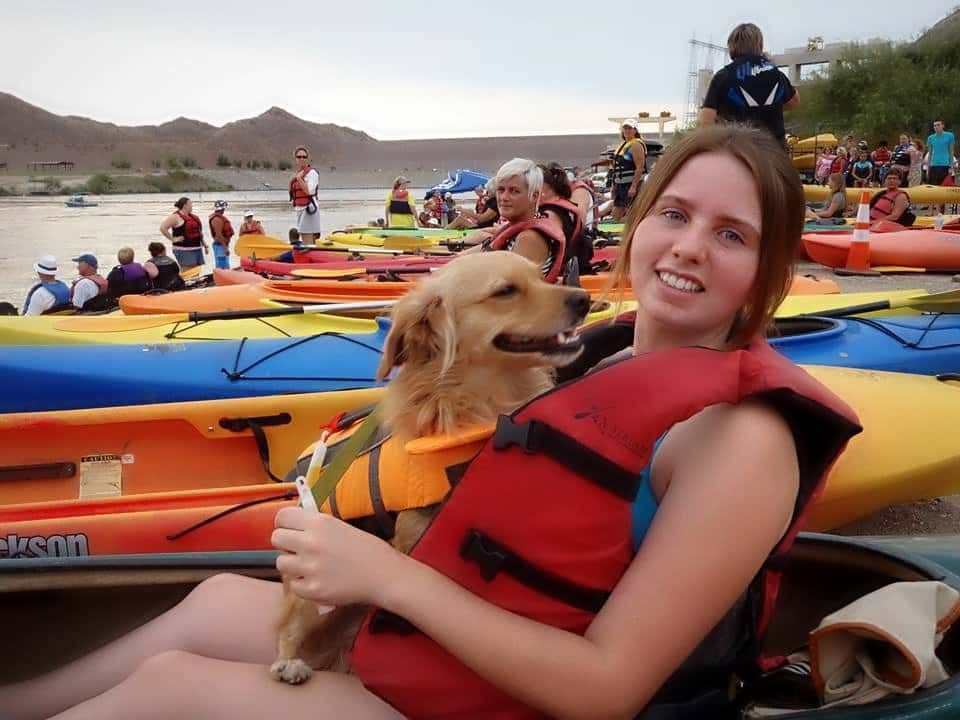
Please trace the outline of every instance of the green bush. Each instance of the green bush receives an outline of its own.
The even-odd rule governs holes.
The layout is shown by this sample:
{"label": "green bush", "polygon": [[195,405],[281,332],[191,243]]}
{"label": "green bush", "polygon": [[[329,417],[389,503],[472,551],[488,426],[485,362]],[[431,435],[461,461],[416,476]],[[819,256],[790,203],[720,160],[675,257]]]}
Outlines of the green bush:
{"label": "green bush", "polygon": [[166,159],[166,164],[167,168],[172,170],[175,169],[179,169],[181,166],[180,161],[176,157],[168,156]]}
{"label": "green bush", "polygon": [[260,168],[261,164],[259,160],[253,160],[251,164],[251,169],[255,170]]}
{"label": "green bush", "polygon": [[292,166],[291,162],[287,160],[281,160],[277,162],[277,169],[282,171],[291,170]]}
{"label": "green bush", "polygon": [[271,170],[273,168],[273,164],[271,161],[265,160],[266,161],[262,161],[262,167],[267,170]]}
{"label": "green bush", "polygon": [[238,169],[243,167],[243,161],[238,159],[236,159],[232,161],[233,168],[238,168]]}
{"label": "green bush", "polygon": [[180,159],[181,165],[186,168],[197,168],[197,160],[190,156],[185,156]]}
{"label": "green bush", "polygon": [[216,164],[219,167],[228,167],[231,165],[231,161],[227,155],[223,153],[219,153],[217,157]]}
{"label": "green bush", "polygon": [[130,161],[123,157],[119,157],[111,160],[111,167],[118,169],[127,170],[131,168],[131,164]]}
{"label": "green bush", "polygon": [[98,173],[89,179],[86,184],[86,191],[97,194],[106,194],[110,192],[115,184],[112,177],[105,173]]}

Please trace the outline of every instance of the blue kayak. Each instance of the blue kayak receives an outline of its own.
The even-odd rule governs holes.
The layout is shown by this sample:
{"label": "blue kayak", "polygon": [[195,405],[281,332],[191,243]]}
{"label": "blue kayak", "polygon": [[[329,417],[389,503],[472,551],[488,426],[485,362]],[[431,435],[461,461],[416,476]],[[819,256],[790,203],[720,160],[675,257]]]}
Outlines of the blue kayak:
{"label": "blue kayak", "polygon": [[777,350],[798,364],[838,366],[932,375],[960,371],[960,314],[937,313],[876,319],[859,317],[840,319],[816,318],[778,319],[776,325],[780,337],[771,338],[771,343]]}
{"label": "blue kayak", "polygon": [[326,333],[296,338],[128,345],[9,346],[0,353],[0,377],[7,379],[0,398],[0,413],[46,411],[193,401],[367,388],[379,385],[375,379],[389,323],[383,319],[376,332],[363,334]]}
{"label": "blue kayak", "polygon": [[429,198],[434,194],[438,192],[442,194],[449,192],[455,194],[469,192],[487,183],[489,179],[488,175],[476,171],[465,169],[459,169],[455,172],[448,173],[448,177],[444,180],[428,189],[424,198]]}

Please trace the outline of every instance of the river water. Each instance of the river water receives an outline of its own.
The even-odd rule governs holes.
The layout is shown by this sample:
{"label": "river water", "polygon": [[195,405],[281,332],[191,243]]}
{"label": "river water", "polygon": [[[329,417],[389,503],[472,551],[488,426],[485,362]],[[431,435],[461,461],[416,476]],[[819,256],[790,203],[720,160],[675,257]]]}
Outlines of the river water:
{"label": "river water", "polygon": [[[66,197],[46,197],[0,198],[0,299],[20,307],[27,291],[38,279],[31,266],[40,255],[54,254],[61,268],[60,279],[68,282],[77,277],[76,265],[68,259],[89,251],[98,257],[101,273],[105,276],[116,263],[116,252],[120,247],[129,246],[135,250],[137,262],[148,258],[147,245],[154,240],[163,240],[158,227],[179,196],[171,194],[106,195],[98,198],[99,206],[89,208],[69,208],[65,206]],[[253,210],[269,235],[286,239],[289,228],[295,226],[295,218],[285,191],[237,191],[233,192],[192,194],[195,213],[203,220],[208,241],[209,231],[205,224],[216,199],[223,199],[229,203],[226,213],[236,229],[242,223],[244,210]],[[354,224],[364,224],[383,215],[386,190],[339,190],[320,191],[320,207],[324,233]],[[239,258],[231,255],[232,264],[239,265]],[[417,198],[423,197],[423,191],[412,191]],[[207,258],[209,268],[213,265],[212,256]]]}

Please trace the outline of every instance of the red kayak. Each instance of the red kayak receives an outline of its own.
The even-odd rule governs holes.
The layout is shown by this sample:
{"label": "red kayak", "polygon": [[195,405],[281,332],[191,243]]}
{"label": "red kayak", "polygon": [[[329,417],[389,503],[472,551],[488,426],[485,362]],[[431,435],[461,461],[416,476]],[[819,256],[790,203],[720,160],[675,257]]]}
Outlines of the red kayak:
{"label": "red kayak", "polygon": [[309,269],[338,270],[353,270],[371,268],[381,268],[396,271],[412,268],[434,267],[442,265],[451,259],[446,257],[424,257],[420,258],[412,257],[376,257],[359,260],[344,261],[341,253],[339,262],[316,262],[306,261],[290,263],[272,260],[253,260],[249,258],[241,258],[241,266],[244,270],[275,275],[291,275],[294,270]]}
{"label": "red kayak", "polygon": [[[947,272],[960,271],[960,232],[953,230],[913,229],[894,232],[870,233],[870,265],[875,266],[900,266]],[[853,234],[849,232],[833,233],[809,233],[802,236],[804,248],[811,259],[823,265],[834,268],[845,267]]]}

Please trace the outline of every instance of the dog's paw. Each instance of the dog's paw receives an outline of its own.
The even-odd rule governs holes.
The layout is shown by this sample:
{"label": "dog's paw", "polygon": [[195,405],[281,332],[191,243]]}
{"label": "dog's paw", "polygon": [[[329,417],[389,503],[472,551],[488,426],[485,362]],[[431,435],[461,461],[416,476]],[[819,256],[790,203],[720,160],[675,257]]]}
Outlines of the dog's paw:
{"label": "dog's paw", "polygon": [[294,685],[302,684],[312,676],[313,672],[312,668],[301,659],[295,658],[286,660],[279,660],[273,663],[270,668],[270,674],[275,680],[282,681]]}

